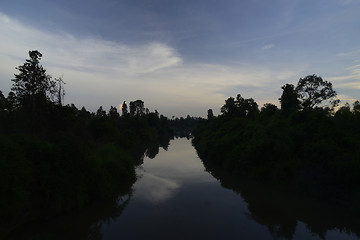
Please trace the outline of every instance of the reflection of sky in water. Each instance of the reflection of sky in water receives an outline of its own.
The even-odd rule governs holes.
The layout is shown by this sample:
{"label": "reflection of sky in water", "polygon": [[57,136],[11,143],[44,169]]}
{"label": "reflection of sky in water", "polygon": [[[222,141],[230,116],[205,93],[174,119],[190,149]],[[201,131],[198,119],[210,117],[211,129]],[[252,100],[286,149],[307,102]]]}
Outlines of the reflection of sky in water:
{"label": "reflection of sky in water", "polygon": [[160,149],[159,153],[154,159],[146,158],[145,157],[143,165],[137,169],[137,172],[139,179],[134,186],[135,191],[134,198],[147,201],[151,203],[158,203],[166,201],[172,197],[183,184],[189,183],[212,182],[216,182],[216,180],[209,175],[204,169],[204,167],[193,148],[190,141],[184,138],[182,139],[177,139],[175,144],[170,144],[168,151]]}
{"label": "reflection of sky in water", "polygon": [[141,179],[138,184],[136,184],[135,188],[136,193],[135,194],[137,198],[140,198],[148,201],[154,203],[159,203],[167,200],[172,196],[173,192],[177,190],[180,186],[179,184],[173,181],[163,178],[144,172],[141,177]]}
{"label": "reflection of sky in water", "polygon": [[[277,239],[276,234],[272,236],[267,226],[249,217],[248,205],[238,193],[222,187],[220,183],[206,171],[190,141],[186,139],[176,139],[171,142],[168,151],[160,149],[159,154],[153,159],[145,158],[142,166],[137,169],[138,179],[133,188],[134,192],[130,202],[119,217],[113,222],[102,225],[103,240],[116,239],[207,239]],[[320,237],[313,234],[304,223],[298,221],[292,240],[305,239],[320,239]],[[354,236],[340,233],[337,229],[326,232],[326,239],[358,239]],[[274,228],[277,229],[275,216]],[[269,209],[263,209],[266,213]],[[260,208],[265,206],[259,204]]]}
{"label": "reflection of sky in water", "polygon": [[178,139],[172,141],[169,147],[168,152],[160,148],[159,154],[153,159],[145,158],[142,167],[145,172],[151,172],[153,175],[170,180],[175,180],[178,182],[203,182],[212,181],[216,182],[216,180],[211,177],[211,175],[206,172],[203,165],[201,161],[196,154],[195,150],[191,145],[191,141],[184,138]]}

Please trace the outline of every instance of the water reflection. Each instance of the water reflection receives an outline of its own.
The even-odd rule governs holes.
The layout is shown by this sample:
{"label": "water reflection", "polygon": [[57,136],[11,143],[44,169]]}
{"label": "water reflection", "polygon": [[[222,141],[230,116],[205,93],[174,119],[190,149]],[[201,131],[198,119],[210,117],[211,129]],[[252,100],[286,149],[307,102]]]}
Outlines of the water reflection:
{"label": "water reflection", "polygon": [[347,212],[312,200],[275,191],[268,187],[228,173],[212,165],[201,162],[188,139],[177,139],[172,141],[167,151],[157,145],[158,150],[152,149],[152,153],[158,152],[155,156],[148,154],[141,166],[137,168],[138,179],[129,194],[116,201],[96,206],[92,206],[81,214],[74,214],[58,218],[50,222],[40,223],[24,227],[10,239],[95,239],[99,240],[128,239],[279,239],[358,239],[360,233],[359,229],[360,223],[358,219]]}
{"label": "water reflection", "polygon": [[226,188],[231,189],[240,194],[248,204],[248,209],[247,216],[259,223],[266,226],[274,239],[282,238],[283,239],[302,239],[304,231],[300,229],[306,226],[306,231],[321,239],[356,239],[360,238],[360,221],[358,217],[351,214],[351,210],[335,207],[316,200],[289,194],[276,190],[272,187],[261,183],[257,183],[228,172],[210,163],[204,162],[205,170],[211,173],[214,177],[220,181],[222,186]]}
{"label": "water reflection", "polygon": [[101,231],[103,224],[109,224],[120,216],[127,205],[129,204],[132,194],[130,193],[120,197],[116,200],[90,206],[80,212],[70,213],[50,219],[29,223],[21,227],[20,227],[5,238],[7,240],[30,240],[61,240],[65,239],[72,240],[86,239],[97,240],[101,240],[103,234]]}
{"label": "water reflection", "polygon": [[174,181],[165,178],[159,177],[155,175],[150,173],[144,172],[141,177],[142,184],[139,184],[136,188],[136,193],[138,197],[148,201],[152,203],[159,203],[167,200],[172,197],[177,189],[180,187],[180,184]]}
{"label": "water reflection", "polygon": [[[85,209],[71,213],[67,213],[60,216],[56,216],[51,219],[39,220],[35,222],[28,223],[18,227],[10,233],[6,233],[5,240],[20,240],[24,239],[49,240],[65,239],[72,240],[86,239],[97,240],[103,239],[103,233],[102,231],[103,225],[107,225],[116,220],[123,212],[132,199],[133,193],[133,186],[134,182],[124,182],[119,184],[119,188],[120,194],[118,198],[89,206]],[[152,179],[153,185],[149,184],[142,189],[138,189],[142,195],[147,197],[156,202],[169,196],[169,192],[177,187],[176,183],[167,182],[166,179],[157,178],[146,173],[142,177]],[[159,148],[168,149],[170,138],[163,138],[158,141],[154,141],[150,147],[145,150],[145,146],[134,149],[133,154],[135,158],[139,159],[138,164],[142,164],[146,155],[149,158],[154,158],[159,151]]]}

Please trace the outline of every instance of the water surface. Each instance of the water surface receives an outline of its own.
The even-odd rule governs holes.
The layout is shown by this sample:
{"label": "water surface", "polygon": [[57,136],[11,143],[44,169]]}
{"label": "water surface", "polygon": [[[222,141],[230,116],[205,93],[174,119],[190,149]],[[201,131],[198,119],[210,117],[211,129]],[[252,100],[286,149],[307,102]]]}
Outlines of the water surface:
{"label": "water surface", "polygon": [[[323,214],[332,211],[331,207],[318,210],[316,203],[312,203],[304,205],[303,201],[281,195],[276,192],[253,183],[244,183],[238,187],[224,184],[228,179],[214,179],[215,174],[207,172],[202,162],[198,157],[189,140],[184,138],[171,141],[168,151],[161,149],[154,159],[145,158],[143,165],[136,171],[140,177],[134,186],[134,191],[130,202],[121,215],[113,221],[102,225],[101,231],[104,239],[224,239],[354,239],[358,239],[355,234],[342,232],[340,230],[348,230],[343,225],[339,228],[335,225],[328,226],[321,223],[312,224],[311,220],[328,222],[328,217],[346,217],[346,215],[338,214]],[[329,224],[343,221],[338,219]],[[290,204],[285,202],[291,199]],[[302,216],[303,212],[306,216]]]}
{"label": "water surface", "polygon": [[151,154],[151,158],[145,157],[141,166],[137,168],[138,179],[129,195],[120,197],[118,201],[91,206],[83,212],[55,218],[50,221],[29,224],[17,230],[9,239],[92,239],[102,240],[136,239],[278,239],[360,239],[360,219],[342,210],[318,201],[288,194],[277,191],[266,185],[252,182],[229,173],[207,163],[203,163],[198,157],[189,140],[183,138],[171,140],[168,150],[160,149],[157,155]]}

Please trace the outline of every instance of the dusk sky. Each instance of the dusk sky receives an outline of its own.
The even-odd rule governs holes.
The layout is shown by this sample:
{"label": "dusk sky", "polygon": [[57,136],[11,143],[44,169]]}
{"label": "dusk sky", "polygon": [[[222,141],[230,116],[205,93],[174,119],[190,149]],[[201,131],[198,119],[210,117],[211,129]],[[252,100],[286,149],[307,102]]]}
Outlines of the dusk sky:
{"label": "dusk sky", "polygon": [[6,96],[11,87],[13,74],[17,73],[16,67],[23,64],[30,50],[38,50],[43,54],[42,65],[53,78],[62,76],[66,84],[65,104],[73,103],[79,108],[83,107],[94,112],[101,106],[108,110],[111,105],[119,107],[122,102],[142,99],[151,111],[157,110],[166,116],[205,116],[211,107],[217,115],[226,98],[239,94],[246,98],[252,97],[261,107],[266,101],[278,105],[282,91],[281,86],[287,83],[296,84],[301,77],[314,74],[332,82],[342,103],[360,100],[360,0],[203,0],[64,0],[60,1],[44,0],[12,0],[2,1],[0,9],[0,88]]}

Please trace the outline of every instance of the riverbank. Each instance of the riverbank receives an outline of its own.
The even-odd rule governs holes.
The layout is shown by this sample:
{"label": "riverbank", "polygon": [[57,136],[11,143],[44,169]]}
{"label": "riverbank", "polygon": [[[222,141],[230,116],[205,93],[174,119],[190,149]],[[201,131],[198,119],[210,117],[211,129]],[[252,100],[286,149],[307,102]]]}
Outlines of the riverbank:
{"label": "riverbank", "polygon": [[2,154],[0,161],[0,191],[1,195],[0,204],[0,236],[4,236],[18,226],[30,221],[45,219],[65,213],[80,210],[93,203],[115,199],[120,195],[128,193],[132,185],[136,180],[135,167],[142,162],[142,158],[151,144],[153,149],[157,142],[157,148],[171,137],[171,130],[167,126],[167,120],[154,113],[138,116],[123,116],[103,113],[99,114],[93,114],[84,109],[79,110],[74,106],[59,106],[49,103],[36,116],[36,122],[27,112],[20,109],[9,112],[0,112],[0,146]]}
{"label": "riverbank", "polygon": [[256,118],[244,117],[235,117],[221,116],[202,122],[193,132],[193,143],[200,157],[206,162],[214,163],[231,172],[236,172],[254,179],[269,182],[281,188],[311,196],[336,204],[353,206],[355,211],[360,212],[357,202],[360,200],[360,151],[358,147],[360,143],[360,116],[358,112],[341,112],[331,116],[327,111],[320,109],[309,109],[305,111],[294,112],[290,115],[283,115],[281,111],[276,110],[270,115],[260,112]]}

